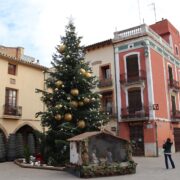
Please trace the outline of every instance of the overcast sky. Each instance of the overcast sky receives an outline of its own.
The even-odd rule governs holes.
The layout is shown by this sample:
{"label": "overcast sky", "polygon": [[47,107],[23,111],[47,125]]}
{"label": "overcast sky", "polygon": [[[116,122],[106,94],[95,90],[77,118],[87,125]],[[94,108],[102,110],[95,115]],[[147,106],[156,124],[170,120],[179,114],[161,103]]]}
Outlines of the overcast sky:
{"label": "overcast sky", "polygon": [[[116,30],[123,30],[143,23],[144,22],[148,25],[153,24],[155,20],[160,21],[162,18],[167,19],[180,31],[180,19],[179,8],[180,0],[100,0],[0,0],[0,45],[16,47],[20,46],[25,48],[25,54],[40,60],[40,64],[49,67],[52,60],[52,55],[55,51],[55,47],[60,41],[60,36],[64,35],[65,26],[67,25],[69,17],[72,15],[78,36],[83,36],[82,43],[83,45],[87,45],[113,38],[113,32]],[[155,6],[152,4],[155,3]]]}

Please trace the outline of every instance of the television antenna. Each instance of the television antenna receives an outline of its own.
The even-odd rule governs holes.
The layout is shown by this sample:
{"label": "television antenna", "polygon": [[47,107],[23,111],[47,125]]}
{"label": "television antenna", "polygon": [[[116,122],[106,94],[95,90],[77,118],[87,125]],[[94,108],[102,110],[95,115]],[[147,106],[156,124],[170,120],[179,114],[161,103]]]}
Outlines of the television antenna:
{"label": "television antenna", "polygon": [[139,0],[137,0],[138,2],[138,7],[139,19],[140,25],[141,23],[141,17],[140,4]]}
{"label": "television antenna", "polygon": [[156,22],[157,22],[156,13],[156,7],[154,2],[150,4],[149,5],[149,6],[153,6],[154,15],[155,21]]}

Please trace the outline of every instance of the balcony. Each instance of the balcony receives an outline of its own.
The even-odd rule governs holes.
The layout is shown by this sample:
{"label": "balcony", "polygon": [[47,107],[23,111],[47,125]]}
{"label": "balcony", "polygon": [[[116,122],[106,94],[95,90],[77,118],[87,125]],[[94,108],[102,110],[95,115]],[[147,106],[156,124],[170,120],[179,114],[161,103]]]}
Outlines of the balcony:
{"label": "balcony", "polygon": [[180,120],[180,111],[179,110],[175,110],[171,112],[171,120],[174,122],[179,122]]}
{"label": "balcony", "polygon": [[4,107],[4,111],[3,118],[4,118],[19,119],[22,115],[22,107],[20,106],[14,106],[7,104],[5,104]]}
{"label": "balcony", "polygon": [[152,38],[158,42],[163,46],[169,51],[173,53],[173,50],[171,46],[160,36],[148,26],[146,24],[142,24],[142,25],[131,28],[124,30],[120,31],[116,31],[114,34],[114,37],[113,42],[117,42],[122,41],[129,39],[143,36],[147,35],[152,37]]}
{"label": "balcony", "polygon": [[180,89],[180,85],[178,81],[174,80],[168,80],[168,84],[169,88],[174,90],[175,91],[179,91]]}
{"label": "balcony", "polygon": [[144,82],[146,79],[146,72],[144,70],[140,70],[138,74],[136,73],[128,73],[130,74],[125,73],[121,74],[120,77],[120,83],[124,85],[135,84]]}
{"label": "balcony", "polygon": [[112,78],[108,78],[110,79],[99,79],[99,82],[98,87],[101,88],[105,87],[109,87],[113,85],[113,81]]}
{"label": "balcony", "polygon": [[140,106],[142,107],[137,107],[129,108],[131,107],[123,108],[121,110],[121,118],[127,120],[148,120],[149,118],[149,107],[147,106]]}
{"label": "balcony", "polygon": [[107,116],[108,114],[110,118],[117,118],[117,113],[115,113],[115,107],[113,105],[109,107],[105,106],[101,106],[101,112],[103,112],[107,114]]}

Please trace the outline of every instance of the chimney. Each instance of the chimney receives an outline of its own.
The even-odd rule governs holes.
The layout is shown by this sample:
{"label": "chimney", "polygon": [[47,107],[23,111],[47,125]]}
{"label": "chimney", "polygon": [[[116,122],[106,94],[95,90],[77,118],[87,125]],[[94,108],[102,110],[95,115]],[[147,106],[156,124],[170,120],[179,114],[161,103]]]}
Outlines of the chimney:
{"label": "chimney", "polygon": [[17,47],[17,49],[16,58],[21,59],[24,54],[24,48],[22,47]]}

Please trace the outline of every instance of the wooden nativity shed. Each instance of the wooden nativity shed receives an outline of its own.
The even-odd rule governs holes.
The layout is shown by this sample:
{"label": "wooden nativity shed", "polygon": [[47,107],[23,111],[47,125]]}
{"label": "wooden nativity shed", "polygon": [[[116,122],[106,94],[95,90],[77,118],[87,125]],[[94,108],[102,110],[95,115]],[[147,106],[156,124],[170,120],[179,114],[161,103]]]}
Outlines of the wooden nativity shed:
{"label": "wooden nativity shed", "polygon": [[73,137],[67,140],[70,142],[70,165],[68,166],[73,172],[81,177],[86,177],[107,176],[111,175],[130,174],[135,173],[136,167],[136,163],[132,159],[132,153],[130,143],[126,140],[118,137],[108,132],[102,131],[96,131],[92,132],[86,132],[82,134]]}

